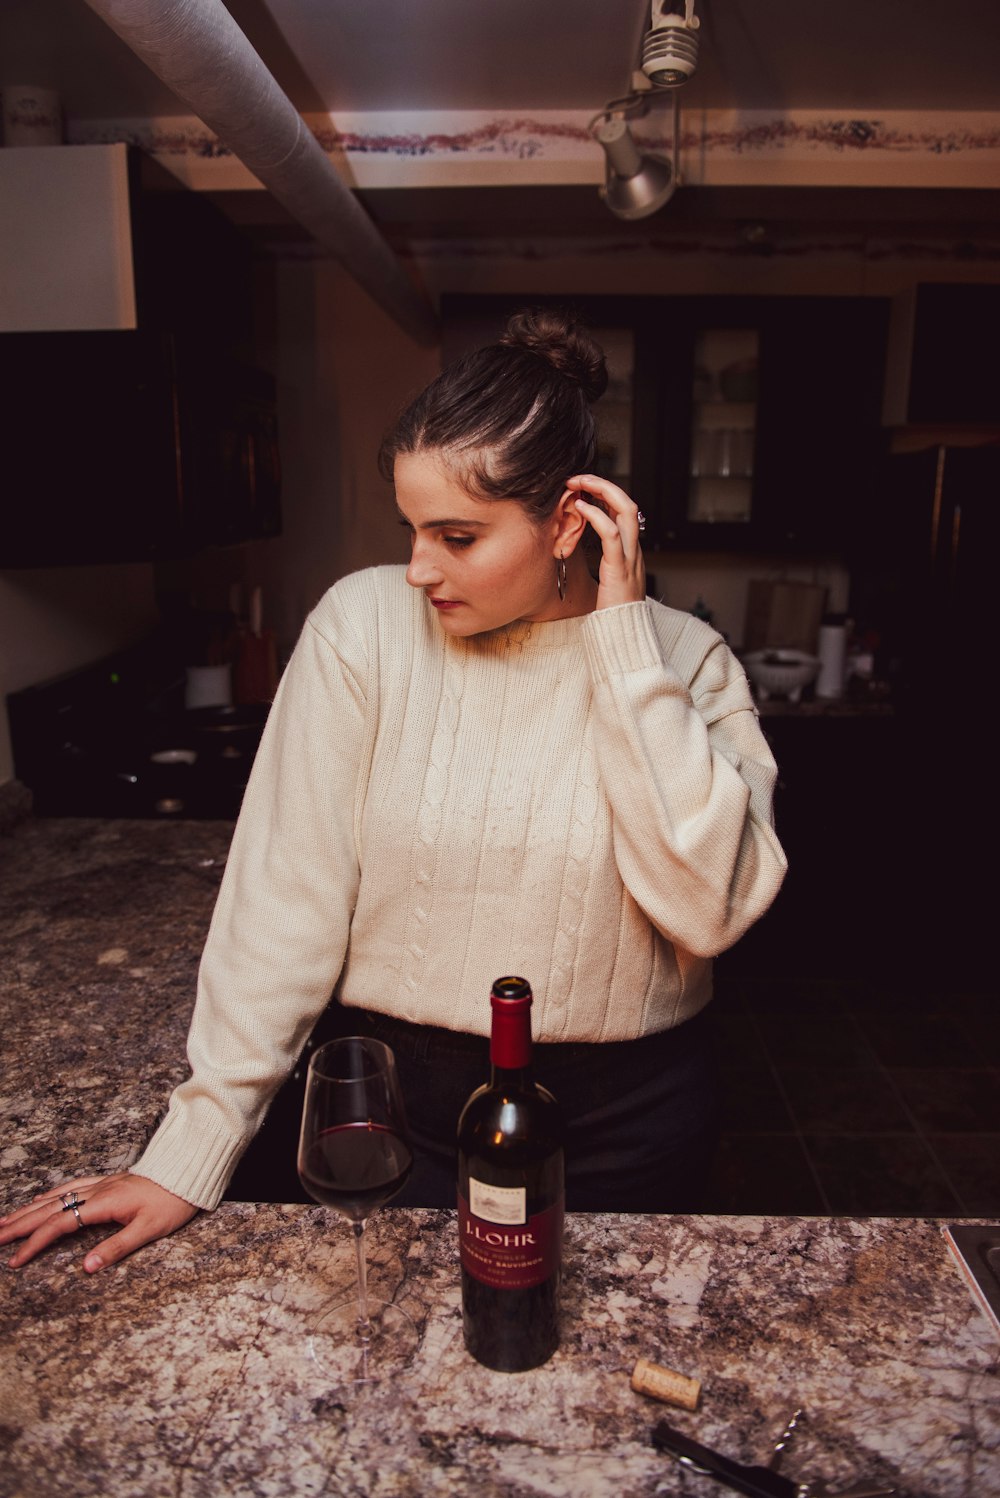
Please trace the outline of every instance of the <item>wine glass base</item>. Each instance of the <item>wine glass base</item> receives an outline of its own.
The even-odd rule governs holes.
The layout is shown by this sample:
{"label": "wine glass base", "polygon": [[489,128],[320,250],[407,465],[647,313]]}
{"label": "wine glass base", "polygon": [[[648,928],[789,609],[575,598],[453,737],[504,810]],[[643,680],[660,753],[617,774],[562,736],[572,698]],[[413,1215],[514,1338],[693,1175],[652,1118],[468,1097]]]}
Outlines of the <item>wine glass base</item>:
{"label": "wine glass base", "polygon": [[410,1363],[416,1351],[419,1339],[416,1326],[409,1316],[397,1305],[369,1296],[369,1333],[365,1339],[360,1334],[357,1299],[353,1299],[325,1308],[308,1327],[306,1356],[327,1376],[341,1384],[374,1384],[397,1375]]}

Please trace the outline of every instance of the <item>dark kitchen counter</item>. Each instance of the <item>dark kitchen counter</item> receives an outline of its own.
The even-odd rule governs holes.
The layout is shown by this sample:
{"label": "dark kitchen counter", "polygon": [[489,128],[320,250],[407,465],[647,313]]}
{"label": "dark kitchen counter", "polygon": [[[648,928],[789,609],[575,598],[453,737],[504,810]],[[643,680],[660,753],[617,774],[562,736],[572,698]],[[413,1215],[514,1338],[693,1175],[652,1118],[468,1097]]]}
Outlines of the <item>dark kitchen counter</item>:
{"label": "dark kitchen counter", "polygon": [[[305,1357],[304,1323],[312,1308],[351,1285],[354,1255],[346,1226],[320,1207],[228,1203],[110,1271],[84,1276],[81,1252],[100,1235],[90,1230],[0,1281],[0,1494],[7,1498],[77,1495],[335,1494],[630,1498],[664,1492],[718,1498],[727,1490],[677,1467],[649,1445],[658,1418],[744,1461],[763,1461],[793,1408],[808,1412],[785,1464],[795,1478],[822,1477],[836,1490],[871,1481],[894,1486],[900,1498],[995,1498],[1000,1492],[998,1335],[967,1289],[936,1223],[931,1220],[572,1215],[567,1227],[564,1345],[545,1369],[509,1377],[475,1365],[462,1350],[454,1213],[388,1209],[372,1218],[372,1288],[398,1298],[418,1325],[421,1342],[410,1366],[381,1387],[340,1386]],[[231,823],[28,820],[0,838],[0,1008],[7,1074],[0,1090],[0,1151],[6,1199],[12,1204],[74,1172],[122,1167],[137,1156],[181,1074],[197,964],[231,834]],[[670,1410],[630,1391],[629,1371],[641,1355],[702,1380],[698,1411]]]}
{"label": "dark kitchen counter", "polygon": [[839,698],[827,699],[815,697],[804,697],[796,702],[788,698],[774,697],[755,699],[759,715],[763,719],[805,719],[814,720],[893,719],[896,714],[896,707],[891,698],[884,696],[845,695]]}

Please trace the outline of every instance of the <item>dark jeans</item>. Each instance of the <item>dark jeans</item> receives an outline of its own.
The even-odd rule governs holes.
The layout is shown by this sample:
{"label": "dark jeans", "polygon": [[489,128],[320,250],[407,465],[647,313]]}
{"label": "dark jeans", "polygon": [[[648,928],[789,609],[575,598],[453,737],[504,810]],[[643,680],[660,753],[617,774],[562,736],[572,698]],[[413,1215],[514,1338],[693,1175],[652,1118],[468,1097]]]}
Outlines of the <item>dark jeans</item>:
{"label": "dark jeans", "polygon": [[[634,1041],[614,1043],[536,1043],[533,1047],[533,1074],[558,1099],[567,1123],[566,1171],[568,1211],[695,1211],[708,1176],[717,1135],[718,1098],[704,1014],[675,1029]],[[490,1076],[488,1039],[401,1022],[383,1015],[369,1014],[366,1027],[394,1049],[415,1149],[414,1169],[395,1205],[453,1206],[455,1201],[457,1120],[470,1093]]]}
{"label": "dark jeans", "polygon": [[[558,1099],[567,1123],[566,1166],[568,1211],[698,1212],[718,1136],[718,1091],[708,1016],[705,1012],[679,1027],[630,1042],[534,1044],[533,1073]],[[374,1034],[395,1052],[414,1149],[414,1167],[406,1186],[391,1205],[454,1208],[456,1192],[456,1134],[459,1115],[470,1093],[489,1078],[489,1039],[405,1022],[385,1016],[330,1005],[294,1073],[278,1095],[261,1130],[245,1154],[227,1193],[228,1200],[307,1201],[294,1171],[297,1134],[309,1051],[336,1034]]]}

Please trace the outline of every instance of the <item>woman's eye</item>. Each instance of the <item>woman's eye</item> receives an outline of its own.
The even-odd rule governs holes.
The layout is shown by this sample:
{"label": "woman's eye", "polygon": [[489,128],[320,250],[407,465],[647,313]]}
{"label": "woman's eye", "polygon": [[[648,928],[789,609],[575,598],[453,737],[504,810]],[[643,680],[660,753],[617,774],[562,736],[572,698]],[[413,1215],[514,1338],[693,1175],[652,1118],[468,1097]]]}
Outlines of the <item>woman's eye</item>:
{"label": "woman's eye", "polygon": [[470,546],[473,542],[475,538],[471,536],[459,536],[445,535],[443,538],[448,545],[455,548],[464,548]]}

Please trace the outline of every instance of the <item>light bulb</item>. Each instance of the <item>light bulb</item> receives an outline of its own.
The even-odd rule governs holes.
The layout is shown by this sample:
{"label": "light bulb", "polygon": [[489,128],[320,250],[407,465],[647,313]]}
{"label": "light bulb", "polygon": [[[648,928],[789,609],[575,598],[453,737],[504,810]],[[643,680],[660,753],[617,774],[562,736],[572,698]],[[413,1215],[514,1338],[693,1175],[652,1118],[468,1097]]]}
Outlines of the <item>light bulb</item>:
{"label": "light bulb", "polygon": [[664,7],[670,0],[651,0],[651,28],[644,38],[641,63],[643,71],[655,88],[675,88],[687,82],[696,71],[698,56],[698,30],[700,23],[693,13],[693,0],[687,0],[686,13],[682,15],[670,10],[664,15]]}

